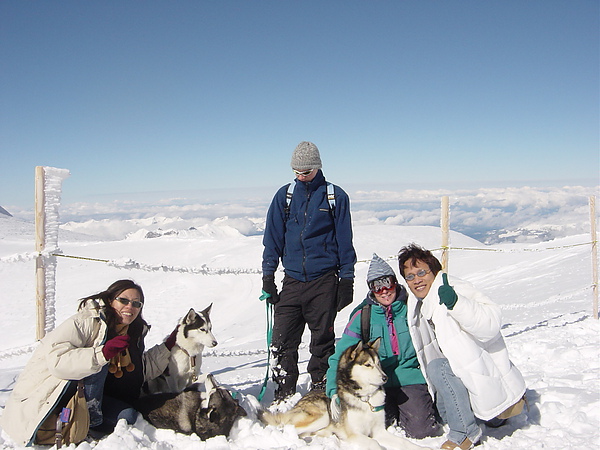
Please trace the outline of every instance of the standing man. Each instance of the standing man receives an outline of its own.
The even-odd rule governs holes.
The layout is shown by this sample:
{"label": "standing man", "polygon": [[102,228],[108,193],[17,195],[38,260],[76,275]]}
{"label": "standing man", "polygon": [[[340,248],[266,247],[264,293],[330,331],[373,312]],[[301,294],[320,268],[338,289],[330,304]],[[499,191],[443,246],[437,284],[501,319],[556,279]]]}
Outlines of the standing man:
{"label": "standing man", "polygon": [[[267,300],[274,305],[274,321],[272,341],[273,356],[277,360],[273,370],[273,379],[278,386],[275,392],[275,401],[285,400],[296,392],[296,385],[299,374],[298,365],[298,349],[306,324],[311,332],[310,350],[311,356],[307,369],[310,375],[313,389],[325,389],[325,376],[328,366],[328,359],[335,351],[334,322],[337,312],[352,302],[354,273],[356,255],[352,242],[352,230],[348,195],[339,187],[326,182],[321,169],[322,165],[318,148],[313,143],[304,141],[297,146],[292,155],[291,164],[296,179],[292,184],[281,187],[276,193],[268,210],[263,241],[263,290],[268,296]],[[285,272],[282,289],[278,294],[274,275],[278,267],[280,258]]]}

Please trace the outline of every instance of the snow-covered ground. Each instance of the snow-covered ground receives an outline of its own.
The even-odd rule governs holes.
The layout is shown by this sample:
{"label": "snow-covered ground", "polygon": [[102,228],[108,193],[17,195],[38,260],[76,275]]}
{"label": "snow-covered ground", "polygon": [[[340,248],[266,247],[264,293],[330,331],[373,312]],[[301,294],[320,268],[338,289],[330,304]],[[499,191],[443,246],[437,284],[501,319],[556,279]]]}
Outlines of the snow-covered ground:
{"label": "snow-covered ground", "polygon": [[[118,278],[132,278],[142,285],[146,294],[145,319],[153,326],[146,342],[149,346],[162,340],[191,306],[200,310],[212,303],[213,330],[220,344],[204,353],[203,371],[213,373],[221,384],[236,392],[250,414],[238,422],[229,437],[217,437],[204,442],[195,437],[156,429],[140,418],[134,427],[121,423],[113,434],[95,443],[81,443],[77,449],[270,449],[341,449],[336,438],[318,438],[309,442],[299,439],[291,429],[266,428],[256,420],[253,408],[267,371],[265,304],[258,299],[261,289],[260,268],[262,249],[260,232],[243,234],[227,220],[212,220],[181,231],[150,238],[143,225],[123,238],[98,237],[98,222],[91,221],[63,228],[58,238],[61,254],[92,259],[57,258],[55,292],[56,324],[73,314],[80,298],[101,290]],[[600,364],[599,323],[592,318],[591,235],[577,234],[537,243],[502,243],[488,246],[462,234],[451,231],[451,246],[468,249],[450,251],[449,272],[472,282],[500,305],[504,315],[504,333],[512,360],[524,374],[528,387],[529,411],[510,419],[505,427],[485,430],[481,449],[594,449],[600,447]],[[4,405],[14,382],[35,347],[35,262],[33,225],[0,213],[0,379],[0,409]],[[413,241],[433,250],[440,247],[440,228],[433,226],[403,226],[366,220],[355,220],[354,235],[359,261],[356,267],[355,304],[361,301],[367,291],[365,280],[368,262],[373,252],[390,259],[391,267],[398,268],[392,257],[403,246]],[[308,333],[304,336],[301,352],[300,394],[306,391],[309,379],[306,373]],[[352,307],[339,313],[335,331],[340,336]],[[18,448],[3,431],[0,435],[0,448]],[[442,437],[420,440],[419,444],[436,448],[444,441]],[[269,406],[274,392],[271,382],[262,403]]]}

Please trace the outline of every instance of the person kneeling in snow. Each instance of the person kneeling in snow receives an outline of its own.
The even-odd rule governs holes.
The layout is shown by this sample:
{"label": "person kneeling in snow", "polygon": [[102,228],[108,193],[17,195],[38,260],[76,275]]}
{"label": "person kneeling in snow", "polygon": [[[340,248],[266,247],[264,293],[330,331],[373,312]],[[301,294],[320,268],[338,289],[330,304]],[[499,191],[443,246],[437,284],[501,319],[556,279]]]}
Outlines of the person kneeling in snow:
{"label": "person kneeling in snow", "polygon": [[82,299],[77,313],[49,333],[43,338],[17,381],[0,420],[3,429],[17,443],[29,446],[40,442],[40,430],[42,425],[52,414],[60,412],[74,394],[78,384],[76,380],[82,380],[89,413],[89,424],[96,437],[112,432],[118,420],[124,418],[130,425],[136,421],[138,412],[130,406],[139,396],[144,382],[160,375],[168,365],[170,352],[175,342],[174,332],[166,341],[144,352],[144,340],[149,328],[141,313],[144,302],[143,289],[131,280],[119,280],[100,293]]}
{"label": "person kneeling in snow", "polygon": [[505,343],[500,331],[502,324],[500,308],[468,282],[453,277],[450,284],[446,273],[441,273],[442,267],[439,261],[431,252],[413,244],[401,249],[398,255],[400,273],[406,281],[411,292],[408,301],[408,324],[417,353],[428,383],[436,392],[436,404],[441,417],[449,426],[448,440],[442,444],[441,449],[468,449],[477,444],[483,433],[475,418],[481,419],[487,426],[496,427],[503,425],[507,418],[521,413],[525,400],[526,385],[520,372],[510,361]]}
{"label": "person kneeling in snow", "polygon": [[398,283],[392,267],[376,254],[373,255],[367,275],[368,294],[362,303],[353,310],[342,336],[336,345],[335,353],[329,358],[329,367],[326,378],[326,394],[333,399],[337,392],[337,371],[340,359],[345,350],[360,341],[366,342],[380,337],[379,355],[382,367],[388,379],[385,385],[385,414],[386,426],[396,424],[402,428],[408,437],[418,439],[442,434],[441,426],[436,421],[433,400],[420,367],[407,325],[407,289]]}

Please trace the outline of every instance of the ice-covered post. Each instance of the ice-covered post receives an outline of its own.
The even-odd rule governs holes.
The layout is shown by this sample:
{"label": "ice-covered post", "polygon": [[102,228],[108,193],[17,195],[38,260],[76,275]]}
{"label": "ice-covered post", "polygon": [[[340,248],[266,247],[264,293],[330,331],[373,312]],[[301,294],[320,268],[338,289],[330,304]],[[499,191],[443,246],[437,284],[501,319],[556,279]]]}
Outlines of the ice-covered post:
{"label": "ice-covered post", "polygon": [[592,277],[593,299],[593,315],[595,319],[599,319],[598,310],[598,259],[597,242],[596,219],[595,196],[590,196],[589,200],[590,208],[590,223],[591,227],[592,249]]}
{"label": "ice-covered post", "polygon": [[51,254],[58,251],[58,221],[62,181],[70,175],[68,170],[49,167],[37,166],[35,170],[35,210],[36,250],[38,254],[36,258],[36,314],[37,318],[36,337],[39,341],[45,334],[53,329],[55,324],[55,285],[56,257]]}
{"label": "ice-covered post", "polygon": [[441,217],[440,224],[442,232],[442,245],[441,243],[442,251],[442,270],[447,273],[448,269],[448,258],[449,236],[449,196],[443,196],[441,203]]}
{"label": "ice-covered post", "polygon": [[40,339],[44,336],[45,326],[45,274],[43,257],[41,253],[43,251],[45,242],[44,237],[45,218],[44,211],[44,168],[38,165],[35,169],[35,239],[36,237],[35,249],[38,254],[36,258],[36,315],[37,319],[36,330],[36,339]]}

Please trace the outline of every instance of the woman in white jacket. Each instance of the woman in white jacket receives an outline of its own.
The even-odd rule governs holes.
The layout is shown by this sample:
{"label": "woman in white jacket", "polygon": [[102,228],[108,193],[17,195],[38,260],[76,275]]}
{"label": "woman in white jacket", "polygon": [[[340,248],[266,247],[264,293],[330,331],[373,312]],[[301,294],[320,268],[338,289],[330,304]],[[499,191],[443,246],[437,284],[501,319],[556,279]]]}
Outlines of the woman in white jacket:
{"label": "woman in white jacket", "polygon": [[408,302],[408,324],[427,382],[435,393],[437,407],[441,417],[449,426],[447,441],[442,445],[441,449],[470,449],[481,439],[482,431],[475,418],[480,419],[490,426],[501,426],[506,418],[519,413],[522,409],[526,387],[522,375],[509,359],[508,352],[500,331],[502,324],[500,307],[467,282],[452,277],[449,283],[447,274],[441,272],[441,264],[430,252],[416,245],[412,244],[401,249],[398,255],[400,272],[407,284],[411,293]]}
{"label": "woman in white jacket", "polygon": [[[149,327],[140,314],[145,301],[142,288],[131,280],[118,280],[106,290],[81,300],[78,312],[45,336],[20,375],[7,402],[0,421],[2,427],[15,442],[28,446],[35,444],[37,431],[48,415],[61,409],[73,394],[78,380],[83,380],[90,414],[90,425],[102,434],[111,432],[119,419],[124,417],[130,424],[135,422],[138,413],[130,406],[138,397],[143,383],[160,375],[168,364],[171,349],[174,343],[174,335],[165,342],[145,351],[144,339]],[[121,367],[125,355],[127,364]]]}

